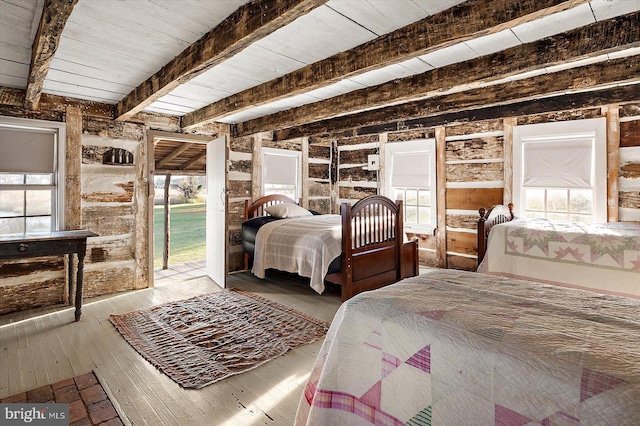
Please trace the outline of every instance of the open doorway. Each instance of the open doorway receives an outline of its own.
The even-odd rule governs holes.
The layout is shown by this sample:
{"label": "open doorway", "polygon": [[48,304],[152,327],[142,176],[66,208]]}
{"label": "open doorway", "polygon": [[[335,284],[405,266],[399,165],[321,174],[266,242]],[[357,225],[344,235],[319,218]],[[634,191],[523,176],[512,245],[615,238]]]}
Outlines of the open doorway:
{"label": "open doorway", "polygon": [[219,285],[225,288],[226,274],[226,184],[225,166],[226,162],[226,139],[153,131],[148,131],[149,205],[149,258],[150,277],[153,283],[154,272],[187,263],[203,266],[201,270]]}

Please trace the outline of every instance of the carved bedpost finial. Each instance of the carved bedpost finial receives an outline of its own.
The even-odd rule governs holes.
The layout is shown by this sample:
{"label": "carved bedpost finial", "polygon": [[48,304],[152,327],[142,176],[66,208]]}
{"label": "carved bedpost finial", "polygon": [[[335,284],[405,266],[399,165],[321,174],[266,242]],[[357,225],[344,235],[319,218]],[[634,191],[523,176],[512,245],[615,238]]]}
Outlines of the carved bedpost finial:
{"label": "carved bedpost finial", "polygon": [[513,212],[514,208],[514,204],[509,202],[508,207],[511,217],[512,220],[514,218],[514,214]]}
{"label": "carved bedpost finial", "polygon": [[483,220],[485,220],[486,209],[483,207],[482,207],[478,210],[479,212],[480,218]]}

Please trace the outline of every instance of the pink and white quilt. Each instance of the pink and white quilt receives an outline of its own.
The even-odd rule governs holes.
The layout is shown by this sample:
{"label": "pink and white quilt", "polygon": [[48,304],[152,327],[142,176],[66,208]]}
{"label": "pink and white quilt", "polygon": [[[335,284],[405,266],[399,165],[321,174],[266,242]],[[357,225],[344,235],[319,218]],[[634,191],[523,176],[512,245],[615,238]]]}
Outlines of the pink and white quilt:
{"label": "pink and white quilt", "polygon": [[490,233],[485,258],[479,267],[478,272],[528,279],[611,294],[640,298],[640,225],[625,223],[582,224],[576,223],[557,223],[542,219],[534,220],[518,220],[494,226]]}
{"label": "pink and white quilt", "polygon": [[335,316],[300,400],[296,421],[298,425],[640,425],[640,300],[508,278],[455,270],[439,270],[401,281],[378,290],[361,293],[343,304]]}

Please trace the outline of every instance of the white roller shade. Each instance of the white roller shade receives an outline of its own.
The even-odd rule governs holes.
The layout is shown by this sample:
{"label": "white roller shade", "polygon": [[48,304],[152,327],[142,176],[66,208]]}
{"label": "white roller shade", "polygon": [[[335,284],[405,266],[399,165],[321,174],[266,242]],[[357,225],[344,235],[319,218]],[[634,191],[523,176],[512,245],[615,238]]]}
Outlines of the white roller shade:
{"label": "white roller shade", "polygon": [[297,181],[297,170],[298,164],[297,157],[291,156],[264,153],[263,162],[264,173],[263,178],[265,184],[290,185],[296,185]]}
{"label": "white roller shade", "polygon": [[430,188],[430,154],[427,152],[414,152],[412,153],[398,153],[392,154],[392,165],[391,186],[399,188]]}
{"label": "white roller shade", "polygon": [[30,130],[24,130],[0,127],[0,171],[4,172],[23,173],[54,173],[55,154],[55,133]]}
{"label": "white roller shade", "polygon": [[523,186],[527,187],[562,188],[588,188],[592,186],[593,147],[595,141],[591,138],[527,142],[523,143]]}

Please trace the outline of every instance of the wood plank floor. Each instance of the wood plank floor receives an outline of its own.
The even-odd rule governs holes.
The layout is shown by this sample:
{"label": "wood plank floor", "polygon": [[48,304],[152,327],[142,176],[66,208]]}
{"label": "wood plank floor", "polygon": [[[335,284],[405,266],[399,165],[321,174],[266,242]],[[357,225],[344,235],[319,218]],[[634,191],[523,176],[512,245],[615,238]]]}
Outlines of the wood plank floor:
{"label": "wood plank floor", "polygon": [[[296,349],[251,371],[224,380],[199,390],[185,390],[142,358],[119,334],[109,320],[109,314],[118,314],[220,290],[218,286],[203,275],[202,264],[187,264],[164,271],[156,271],[156,282],[153,288],[85,301],[81,322],[73,323],[73,308],[50,308],[0,316],[0,398],[92,371],[99,377],[121,415],[133,425],[293,425],[299,399],[322,342],[316,342]],[[341,302],[338,288],[331,288],[321,296],[309,288],[308,281],[288,274],[272,272],[262,281],[247,273],[231,274],[228,279],[228,287],[251,291],[330,323]]]}

